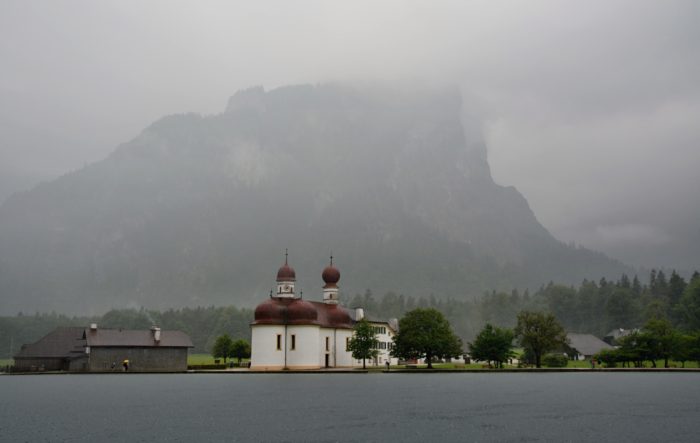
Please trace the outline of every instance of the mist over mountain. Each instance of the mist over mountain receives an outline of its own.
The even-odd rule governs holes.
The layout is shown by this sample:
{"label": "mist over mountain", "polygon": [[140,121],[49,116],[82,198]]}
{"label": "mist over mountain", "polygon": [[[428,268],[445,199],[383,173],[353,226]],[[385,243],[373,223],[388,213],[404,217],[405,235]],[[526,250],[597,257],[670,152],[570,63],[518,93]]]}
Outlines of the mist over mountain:
{"label": "mist over mountain", "polygon": [[252,304],[266,298],[287,247],[305,298],[320,299],[320,274],[332,250],[342,274],[340,289],[347,293],[373,291],[460,298],[478,296],[486,290],[536,287],[547,282],[578,283],[585,278],[616,277],[630,269],[602,254],[559,242],[537,220],[524,197],[513,187],[498,186],[491,177],[485,147],[477,131],[478,121],[464,124],[460,92],[449,88],[410,90],[374,85],[325,84],[282,87],[268,92],[258,87],[235,93],[223,114],[208,116],[188,114],[163,117],[102,161],[10,197],[0,208],[0,313],[35,310],[86,313],[127,306],[163,308],[187,305]]}

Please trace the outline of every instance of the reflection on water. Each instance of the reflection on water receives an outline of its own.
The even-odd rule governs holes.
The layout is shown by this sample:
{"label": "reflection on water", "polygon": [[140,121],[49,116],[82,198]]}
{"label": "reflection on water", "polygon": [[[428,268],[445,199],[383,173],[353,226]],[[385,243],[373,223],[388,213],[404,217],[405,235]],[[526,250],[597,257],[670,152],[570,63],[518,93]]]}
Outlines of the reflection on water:
{"label": "reflection on water", "polygon": [[0,376],[0,440],[5,441],[188,441],[216,440],[239,441],[516,441],[533,440],[556,441],[697,441],[700,429],[700,373],[572,373],[532,374],[465,373],[452,374],[152,374]]}

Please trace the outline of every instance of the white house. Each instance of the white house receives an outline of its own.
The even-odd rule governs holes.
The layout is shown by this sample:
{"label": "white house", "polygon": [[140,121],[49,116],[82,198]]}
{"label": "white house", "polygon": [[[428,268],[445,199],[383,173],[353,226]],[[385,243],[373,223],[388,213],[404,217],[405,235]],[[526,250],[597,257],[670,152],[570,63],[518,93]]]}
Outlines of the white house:
{"label": "white house", "polygon": [[[296,275],[294,270],[289,264],[285,253],[285,264],[278,269],[276,291],[270,294],[270,298],[256,307],[252,324],[251,369],[264,370],[299,369],[311,369],[361,366],[363,362],[353,359],[347,348],[353,333],[354,324],[364,317],[363,309],[359,308],[352,310],[339,305],[337,284],[340,278],[340,272],[333,265],[332,256],[330,265],[323,270],[323,302],[305,300],[295,294]],[[379,356],[370,363],[377,365],[385,364],[389,358],[389,351],[393,336],[396,332],[396,326],[384,321],[370,321],[377,331]],[[394,359],[390,362],[395,365],[398,361]]]}

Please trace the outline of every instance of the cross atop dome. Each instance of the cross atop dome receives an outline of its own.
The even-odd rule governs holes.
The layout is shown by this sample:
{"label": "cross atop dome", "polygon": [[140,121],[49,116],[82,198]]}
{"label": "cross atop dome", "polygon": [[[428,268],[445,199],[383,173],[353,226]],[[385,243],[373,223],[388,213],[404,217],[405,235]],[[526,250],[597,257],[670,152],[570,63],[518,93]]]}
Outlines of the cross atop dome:
{"label": "cross atop dome", "polygon": [[323,292],[324,302],[330,304],[338,304],[338,288],[337,284],[340,278],[340,272],[333,264],[333,256],[331,252],[330,259],[330,264],[322,271],[322,278],[325,284],[323,287]]}

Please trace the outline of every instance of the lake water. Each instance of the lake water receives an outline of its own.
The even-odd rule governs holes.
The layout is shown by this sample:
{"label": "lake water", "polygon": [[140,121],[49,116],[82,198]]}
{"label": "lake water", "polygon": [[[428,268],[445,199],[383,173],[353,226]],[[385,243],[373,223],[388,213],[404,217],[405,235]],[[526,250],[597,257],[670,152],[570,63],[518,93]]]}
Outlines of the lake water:
{"label": "lake water", "polygon": [[700,373],[483,373],[460,373],[452,374],[201,374],[141,375],[137,374],[0,376],[0,441],[81,441],[100,442],[106,440],[137,442],[170,441],[358,441],[696,441],[700,441]]}

